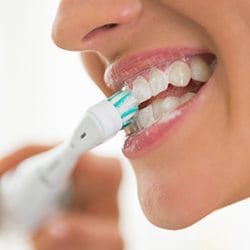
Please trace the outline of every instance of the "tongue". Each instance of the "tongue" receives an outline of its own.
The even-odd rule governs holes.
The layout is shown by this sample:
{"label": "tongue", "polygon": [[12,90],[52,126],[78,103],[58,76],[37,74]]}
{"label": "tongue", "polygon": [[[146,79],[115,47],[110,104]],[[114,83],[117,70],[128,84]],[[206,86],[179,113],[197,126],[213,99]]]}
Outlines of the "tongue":
{"label": "tongue", "polygon": [[168,87],[168,89],[162,92],[156,96],[140,104],[139,108],[141,109],[147,106],[157,99],[163,99],[169,96],[178,97],[180,97],[189,92],[197,93],[201,87],[202,87],[203,83],[197,82],[192,80],[186,87],[176,87],[170,84]]}

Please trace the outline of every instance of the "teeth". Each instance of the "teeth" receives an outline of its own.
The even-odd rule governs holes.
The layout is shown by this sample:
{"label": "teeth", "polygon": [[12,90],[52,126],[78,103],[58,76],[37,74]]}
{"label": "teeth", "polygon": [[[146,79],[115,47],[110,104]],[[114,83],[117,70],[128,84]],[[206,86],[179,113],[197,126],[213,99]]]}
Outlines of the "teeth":
{"label": "teeth", "polygon": [[[133,83],[133,87],[132,91],[139,104],[151,99],[152,96],[156,96],[168,88],[169,83],[177,87],[186,87],[189,83],[191,79],[198,82],[204,82],[208,81],[212,73],[211,67],[199,56],[196,56],[190,59],[190,66],[186,63],[180,60],[175,62],[163,72],[159,69],[155,67],[150,70],[149,79],[149,83],[145,78],[141,76],[137,77]],[[157,99],[151,104],[139,111],[135,119],[135,123],[127,127],[126,130],[127,134],[131,134],[148,127],[155,123],[155,121],[160,120],[164,115],[168,115],[181,105],[189,101],[195,94],[191,92],[189,92],[180,97],[169,96],[164,99]]]}
{"label": "teeth", "polygon": [[161,92],[167,89],[168,85],[168,83],[167,78],[166,78],[164,73],[160,70],[156,68],[152,68],[150,72],[150,84],[152,96],[156,96]]}
{"label": "teeth", "polygon": [[139,113],[137,119],[137,123],[139,127],[146,128],[153,124],[155,122],[154,118],[153,113],[152,105],[150,105],[145,108],[139,111]]}
{"label": "teeth", "polygon": [[204,82],[208,81],[212,74],[212,70],[209,66],[201,57],[197,56],[196,56],[191,59],[190,65],[192,77],[192,79],[197,81]]}
{"label": "teeth", "polygon": [[175,86],[179,87],[183,87],[187,86],[191,79],[191,71],[188,65],[185,63],[181,61],[176,61],[170,66],[169,73],[169,82]]}
{"label": "teeth", "polygon": [[130,135],[137,132],[140,128],[138,126],[136,122],[133,122],[133,123],[126,127],[125,130],[126,135]]}
{"label": "teeth", "polygon": [[150,105],[143,109],[139,111],[139,114],[137,118],[138,126],[140,128],[145,128],[151,125],[156,121],[162,118],[163,115],[166,114],[170,113],[183,104],[190,100],[195,94],[190,92],[189,92],[180,97],[176,97],[170,96],[162,100],[159,99],[155,101]]}
{"label": "teeth", "polygon": [[[159,94],[167,89],[170,83],[177,87],[186,87],[192,78],[198,85],[208,81],[211,76],[217,61],[216,60],[211,64],[209,66],[201,56],[195,56],[190,59],[189,65],[181,60],[173,62],[164,72],[154,66],[150,71],[149,76],[149,82],[144,77],[140,76],[136,78],[132,85],[133,87],[132,92],[139,104],[144,102]],[[125,130],[126,134],[130,135],[146,128],[152,125],[157,121],[170,117],[176,109],[194,97],[195,93],[188,92],[180,97],[169,96],[163,99],[152,98],[152,104],[138,111],[133,123],[128,126]]]}
{"label": "teeth", "polygon": [[137,100],[139,104],[151,98],[151,92],[149,84],[143,77],[138,77],[133,83],[133,91],[132,89],[133,94]]}
{"label": "teeth", "polygon": [[152,104],[143,109],[139,111],[135,119],[136,121],[130,125],[125,129],[125,131],[128,136],[141,130],[150,126],[162,118],[166,115],[169,115],[181,105],[189,101],[195,94],[191,92],[189,92],[180,97],[175,97],[171,96],[167,97],[164,99],[159,99],[155,100]]}
{"label": "teeth", "polygon": [[152,105],[154,119],[157,120],[159,120],[162,116],[162,104],[163,100],[159,100],[159,99],[155,101],[154,101]]}
{"label": "teeth", "polygon": [[179,98],[175,97],[167,97],[162,103],[161,107],[164,114],[169,113],[173,111],[179,106],[180,106],[180,103]]}
{"label": "teeth", "polygon": [[195,94],[196,93],[189,92],[185,94],[179,99],[180,104],[183,104],[189,101]]}

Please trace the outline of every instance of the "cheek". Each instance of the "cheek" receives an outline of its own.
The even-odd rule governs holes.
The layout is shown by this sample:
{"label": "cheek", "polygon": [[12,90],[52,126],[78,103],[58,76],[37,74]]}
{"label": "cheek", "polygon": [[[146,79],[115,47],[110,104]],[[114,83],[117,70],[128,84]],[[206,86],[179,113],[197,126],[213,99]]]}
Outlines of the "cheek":
{"label": "cheek", "polygon": [[103,77],[105,70],[106,65],[104,59],[101,58],[97,53],[93,52],[82,52],[81,54],[81,58],[85,69],[91,78],[106,96],[110,96],[112,92],[110,90],[105,83]]}
{"label": "cheek", "polygon": [[214,210],[214,209],[222,206],[222,194],[224,191],[220,180],[220,176],[212,175],[211,173],[201,172],[173,171],[164,174],[164,169],[160,171],[155,171],[155,168],[150,168],[153,170],[146,170],[143,174],[137,173],[139,197],[143,209],[145,214],[152,223],[163,228],[174,229],[184,228],[191,225]]}

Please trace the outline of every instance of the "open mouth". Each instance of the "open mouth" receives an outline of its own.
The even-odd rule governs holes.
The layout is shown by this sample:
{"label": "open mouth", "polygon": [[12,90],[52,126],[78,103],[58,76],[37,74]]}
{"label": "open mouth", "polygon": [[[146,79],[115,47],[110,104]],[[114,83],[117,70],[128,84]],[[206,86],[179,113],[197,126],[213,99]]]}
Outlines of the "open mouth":
{"label": "open mouth", "polygon": [[137,76],[135,80],[129,82],[128,86],[132,91],[139,103],[139,111],[132,124],[125,129],[126,135],[128,136],[135,133],[138,133],[156,123],[162,119],[167,119],[172,116],[174,112],[186,104],[193,98],[212,76],[216,63],[216,57],[211,54],[203,54],[190,57],[184,57],[177,60],[165,67],[162,65],[156,66]]}
{"label": "open mouth", "polygon": [[106,82],[111,83],[111,89],[116,90],[124,86],[119,82],[125,82],[127,87],[131,89],[139,104],[139,110],[132,123],[125,130],[127,138],[123,151],[127,157],[132,158],[139,156],[146,152],[155,142],[161,140],[162,136],[173,127],[182,116],[190,110],[193,102],[207,83],[208,83],[214,72],[217,64],[217,59],[215,55],[202,51],[185,49],[167,50],[164,49],[147,53],[123,60],[114,66],[106,72]]}

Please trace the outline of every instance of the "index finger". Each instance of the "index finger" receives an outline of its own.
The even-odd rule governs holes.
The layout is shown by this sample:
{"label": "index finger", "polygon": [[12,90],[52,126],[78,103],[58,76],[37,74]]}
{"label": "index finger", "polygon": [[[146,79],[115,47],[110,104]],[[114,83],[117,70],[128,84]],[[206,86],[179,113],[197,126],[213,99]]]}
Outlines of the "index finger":
{"label": "index finger", "polygon": [[74,196],[73,203],[76,208],[83,210],[87,213],[108,217],[112,216],[113,217],[118,218],[118,212],[117,195],[122,173],[120,162],[116,159],[112,158],[96,156],[89,153],[84,155],[80,158],[73,174],[73,180]]}
{"label": "index finger", "polygon": [[0,176],[4,174],[7,171],[14,168],[24,160],[30,157],[39,153],[41,153],[48,150],[52,148],[51,146],[35,145],[31,145],[15,151],[9,155],[2,159],[0,159]]}

